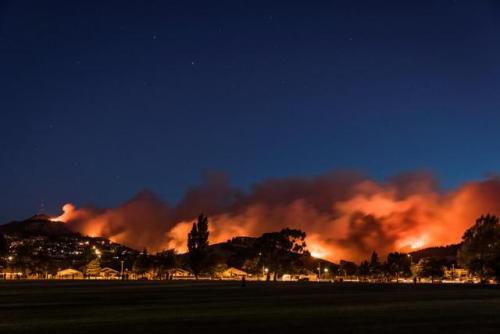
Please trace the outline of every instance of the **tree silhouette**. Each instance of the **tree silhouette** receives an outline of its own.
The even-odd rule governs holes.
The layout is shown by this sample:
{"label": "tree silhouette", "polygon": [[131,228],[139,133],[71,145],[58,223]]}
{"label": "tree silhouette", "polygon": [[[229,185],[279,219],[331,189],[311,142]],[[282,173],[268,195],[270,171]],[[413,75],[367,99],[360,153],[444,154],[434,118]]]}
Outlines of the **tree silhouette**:
{"label": "tree silhouette", "polygon": [[471,272],[479,276],[483,282],[487,279],[494,276],[500,280],[500,229],[499,218],[493,215],[486,215],[477,219],[475,224],[465,232],[462,238],[463,242],[458,254],[458,263],[466,268]]}
{"label": "tree silhouette", "polygon": [[101,268],[100,259],[97,257],[91,261],[86,265],[85,270],[85,275],[88,277],[95,277],[99,276]]}
{"label": "tree silhouette", "polygon": [[342,275],[345,276],[353,276],[358,272],[358,268],[354,262],[344,260],[340,260],[340,270]]}
{"label": "tree silhouette", "polygon": [[144,248],[142,252],[138,255],[133,263],[132,267],[132,271],[144,278],[144,274],[148,271],[150,263],[149,258],[149,256],[146,248]]}
{"label": "tree silhouette", "polygon": [[301,267],[300,262],[300,255],[306,251],[306,242],[305,244],[306,233],[301,230],[286,228],[278,232],[265,233],[256,240],[254,247],[256,254],[259,254],[260,262],[260,267],[266,267],[269,271],[274,273],[274,280],[276,280],[278,275],[286,272],[291,273],[295,273],[299,271]]}
{"label": "tree silhouette", "polygon": [[188,235],[188,244],[190,265],[196,278],[197,278],[204,268],[204,263],[207,257],[209,244],[208,239],[209,234],[208,227],[208,218],[202,214],[198,218],[197,222],[193,223],[191,231]]}
{"label": "tree silhouette", "polygon": [[401,277],[407,277],[411,276],[411,258],[407,255],[409,254],[394,252],[388,254],[387,259],[386,268],[387,274],[397,279]]}
{"label": "tree silhouette", "polygon": [[371,256],[370,263],[370,275],[376,277],[378,277],[382,272],[382,266],[380,262],[378,254],[374,251],[373,251]]}
{"label": "tree silhouette", "polygon": [[171,250],[166,250],[162,252],[157,253],[153,260],[152,265],[160,278],[164,277],[168,278],[169,274],[168,275],[168,270],[176,267],[177,263],[177,259],[176,254],[174,249],[169,249]]}
{"label": "tree silhouette", "polygon": [[358,274],[362,277],[366,279],[366,277],[370,275],[370,264],[367,260],[363,260],[365,261],[361,262],[358,268]]}
{"label": "tree silhouette", "polygon": [[441,279],[444,275],[444,270],[445,260],[435,257],[427,257],[429,258],[424,258],[419,261],[417,265],[417,276],[422,277],[430,277],[432,282],[436,279]]}
{"label": "tree silhouette", "polygon": [[9,247],[8,243],[3,234],[0,233],[0,258],[8,255]]}

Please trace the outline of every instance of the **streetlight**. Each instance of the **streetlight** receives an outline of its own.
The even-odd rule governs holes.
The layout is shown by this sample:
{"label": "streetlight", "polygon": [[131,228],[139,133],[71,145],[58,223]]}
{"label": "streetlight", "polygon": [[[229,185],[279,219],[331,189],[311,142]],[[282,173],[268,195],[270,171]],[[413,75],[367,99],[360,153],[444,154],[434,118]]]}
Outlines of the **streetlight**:
{"label": "streetlight", "polygon": [[264,268],[265,278],[266,281],[269,281],[270,279],[269,274],[269,270],[268,268]]}
{"label": "streetlight", "polygon": [[121,270],[120,272],[121,280],[124,280],[124,260],[121,260]]}

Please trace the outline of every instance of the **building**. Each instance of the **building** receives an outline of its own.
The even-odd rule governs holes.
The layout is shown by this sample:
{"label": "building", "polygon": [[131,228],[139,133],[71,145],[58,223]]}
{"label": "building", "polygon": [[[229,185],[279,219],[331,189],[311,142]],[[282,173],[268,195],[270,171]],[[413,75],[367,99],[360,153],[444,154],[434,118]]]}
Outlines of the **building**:
{"label": "building", "polygon": [[12,272],[5,269],[1,269],[0,267],[0,280],[11,280],[20,279],[24,278],[23,273],[19,272]]}
{"label": "building", "polygon": [[56,277],[56,279],[83,279],[83,273],[80,271],[73,269],[69,268],[67,269],[61,270],[57,272]]}
{"label": "building", "polygon": [[107,267],[101,269],[99,274],[99,278],[104,279],[110,280],[115,279],[120,279],[120,274],[117,270]]}
{"label": "building", "polygon": [[220,275],[222,279],[238,279],[245,278],[249,275],[246,272],[236,268],[232,267],[230,267],[222,272]]}
{"label": "building", "polygon": [[445,268],[444,273],[444,279],[449,282],[471,282],[469,283],[475,282],[475,277],[469,273],[468,269],[451,267],[452,268]]}
{"label": "building", "polygon": [[170,279],[193,279],[195,278],[193,274],[189,271],[181,268],[174,268],[167,270]]}
{"label": "building", "polygon": [[315,273],[311,271],[306,270],[304,273],[300,274],[284,274],[281,279],[283,281],[318,281],[318,274]]}

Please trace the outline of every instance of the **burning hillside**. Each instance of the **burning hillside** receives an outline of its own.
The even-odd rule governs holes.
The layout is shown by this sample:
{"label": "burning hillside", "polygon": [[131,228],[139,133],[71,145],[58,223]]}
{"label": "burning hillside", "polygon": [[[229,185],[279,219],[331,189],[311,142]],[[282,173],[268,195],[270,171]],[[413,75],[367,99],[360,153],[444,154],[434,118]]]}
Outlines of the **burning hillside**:
{"label": "burning hillside", "polygon": [[268,231],[279,230],[284,227],[298,228],[307,232],[308,247],[312,254],[332,260],[347,259],[359,260],[368,256],[374,249],[383,254],[393,250],[410,251],[432,246],[455,243],[459,241],[465,229],[473,223],[476,217],[484,213],[500,214],[500,179],[491,178],[480,182],[466,183],[454,191],[444,192],[440,191],[434,178],[427,174],[417,173],[400,175],[382,184],[360,174],[336,172],[312,178],[294,178],[270,180],[255,184],[250,192],[245,192],[230,186],[227,178],[220,176],[210,177],[200,186],[190,189],[176,207],[168,204],[149,192],[142,192],[119,207],[105,209],[94,207],[75,208],[71,203],[64,206],[62,215],[52,219],[66,222],[71,229],[92,236],[102,236],[138,249],[145,247],[152,250],[175,248],[181,251],[185,250],[187,234],[196,216],[202,211],[210,216],[211,242],[221,242],[238,235],[256,236]]}

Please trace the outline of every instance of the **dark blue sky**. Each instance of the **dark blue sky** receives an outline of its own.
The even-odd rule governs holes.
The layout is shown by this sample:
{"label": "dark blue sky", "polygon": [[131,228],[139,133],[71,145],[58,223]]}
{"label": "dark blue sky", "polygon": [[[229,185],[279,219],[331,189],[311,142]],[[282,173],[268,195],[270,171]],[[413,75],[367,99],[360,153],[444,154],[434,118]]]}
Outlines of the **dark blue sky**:
{"label": "dark blue sky", "polygon": [[424,169],[436,172],[446,189],[500,170],[500,5],[495,1],[276,1],[254,2],[226,1],[5,1],[0,1],[0,221],[32,215],[43,199],[49,212],[56,212],[66,200],[80,204],[116,205],[143,189],[151,189],[166,200],[177,201],[187,187],[197,184],[208,170],[226,171],[235,185],[245,187],[265,178],[317,174],[336,169],[357,169],[381,180],[402,171]]}

